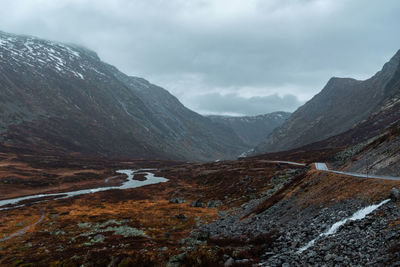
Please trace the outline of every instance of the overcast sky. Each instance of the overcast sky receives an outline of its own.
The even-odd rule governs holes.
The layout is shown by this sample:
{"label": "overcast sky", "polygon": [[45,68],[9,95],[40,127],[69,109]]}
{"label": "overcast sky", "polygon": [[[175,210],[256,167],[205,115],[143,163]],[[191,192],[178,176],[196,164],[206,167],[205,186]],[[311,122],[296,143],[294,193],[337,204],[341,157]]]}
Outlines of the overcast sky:
{"label": "overcast sky", "polygon": [[59,41],[78,43],[96,51],[103,60],[114,65],[127,74],[142,77],[165,88],[180,99],[187,107],[204,114],[238,114],[255,115],[279,110],[292,111],[321,90],[330,77],[334,76],[364,79],[373,75],[400,47],[400,1],[395,0],[175,0],[0,0],[0,31],[28,34]]}

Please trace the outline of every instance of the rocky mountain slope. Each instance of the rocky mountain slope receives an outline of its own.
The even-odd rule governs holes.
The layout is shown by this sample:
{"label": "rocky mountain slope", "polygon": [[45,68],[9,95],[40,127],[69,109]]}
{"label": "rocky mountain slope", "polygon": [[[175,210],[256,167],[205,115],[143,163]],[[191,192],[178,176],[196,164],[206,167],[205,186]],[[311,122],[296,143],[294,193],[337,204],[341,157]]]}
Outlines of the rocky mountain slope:
{"label": "rocky mountain slope", "polygon": [[399,148],[400,140],[400,132],[399,128],[400,122],[400,67],[393,76],[391,80],[386,87],[386,92],[390,92],[380,107],[372,114],[367,118],[343,133],[318,142],[307,145],[298,149],[307,151],[319,149],[342,150],[328,161],[338,169],[342,169],[354,172],[358,172],[394,176],[400,176]]}
{"label": "rocky mountain slope", "polygon": [[273,131],[266,140],[255,149],[257,153],[280,151],[301,147],[308,144],[323,140],[342,133],[354,127],[386,107],[398,91],[400,50],[390,61],[383,66],[382,70],[369,79],[364,81],[360,81],[348,78],[332,78],[327,84],[322,91],[291,115],[291,116],[284,124]]}
{"label": "rocky mountain slope", "polygon": [[368,139],[365,141],[349,147],[336,155],[333,163],[339,168],[353,172],[367,173],[372,174],[378,174],[390,176],[400,176],[400,129],[398,125],[394,125],[381,134]]}
{"label": "rocky mountain slope", "polygon": [[45,153],[70,153],[74,152],[113,157],[159,158],[205,160],[235,157],[247,148],[227,126],[216,123],[189,110],[165,90],[140,78],[127,76],[114,67],[101,61],[95,52],[79,46],[62,44],[27,36],[21,36],[0,32],[0,140],[4,147],[16,147],[21,150],[38,151]]}
{"label": "rocky mountain slope", "polygon": [[267,138],[268,135],[277,127],[283,124],[290,115],[290,113],[286,112],[274,112],[272,113],[254,116],[246,116],[240,117],[224,116],[212,115],[208,116],[212,121],[224,124],[229,127],[231,127],[236,134],[241,138],[244,143],[249,145],[250,148],[254,147]]}

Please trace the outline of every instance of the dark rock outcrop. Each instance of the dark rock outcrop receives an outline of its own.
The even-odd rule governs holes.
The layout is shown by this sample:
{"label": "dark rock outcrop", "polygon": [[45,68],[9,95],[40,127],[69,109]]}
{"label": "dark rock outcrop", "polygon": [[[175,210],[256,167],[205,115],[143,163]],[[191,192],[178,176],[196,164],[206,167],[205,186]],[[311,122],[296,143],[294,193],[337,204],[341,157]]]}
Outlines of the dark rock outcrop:
{"label": "dark rock outcrop", "polygon": [[393,201],[399,201],[400,199],[400,190],[396,188],[392,188],[390,196]]}
{"label": "dark rock outcrop", "polygon": [[175,198],[170,199],[169,203],[174,204],[181,204],[186,202],[187,201],[182,198],[178,197],[177,198],[173,197]]}
{"label": "dark rock outcrop", "polygon": [[201,208],[205,206],[205,205],[202,201],[198,200],[191,202],[190,206],[193,207],[201,207]]}

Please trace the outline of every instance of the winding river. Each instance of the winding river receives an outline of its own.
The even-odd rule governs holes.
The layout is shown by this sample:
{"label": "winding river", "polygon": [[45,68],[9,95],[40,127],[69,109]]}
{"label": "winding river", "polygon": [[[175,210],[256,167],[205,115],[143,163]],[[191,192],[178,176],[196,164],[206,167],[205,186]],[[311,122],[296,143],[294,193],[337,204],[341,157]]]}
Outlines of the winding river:
{"label": "winding river", "polygon": [[[28,200],[34,200],[33,204],[36,203],[51,200],[55,200],[69,198],[76,196],[110,190],[120,189],[121,190],[135,188],[153,184],[168,182],[168,179],[161,177],[157,177],[149,171],[155,169],[140,169],[138,170],[118,170],[117,173],[123,174],[127,175],[127,180],[123,184],[119,186],[101,187],[97,188],[80,190],[60,193],[40,194],[22,197],[4,200],[0,200],[0,210],[11,209],[24,206],[24,204],[19,204],[20,202]],[[146,180],[142,181],[134,180],[134,175],[139,173],[145,174]],[[49,197],[54,197],[50,199],[46,199]],[[45,200],[42,198],[46,198]]]}

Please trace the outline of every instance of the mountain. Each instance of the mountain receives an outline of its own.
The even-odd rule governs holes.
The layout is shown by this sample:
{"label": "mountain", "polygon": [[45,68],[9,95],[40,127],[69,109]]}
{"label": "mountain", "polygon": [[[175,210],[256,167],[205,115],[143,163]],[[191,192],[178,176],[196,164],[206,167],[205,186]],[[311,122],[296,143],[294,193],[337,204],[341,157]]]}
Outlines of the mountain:
{"label": "mountain", "polygon": [[398,124],[391,127],[383,133],[379,135],[369,139],[366,141],[350,147],[337,155],[336,158],[339,159],[340,167],[348,171],[355,172],[375,174],[400,177],[400,127]]}
{"label": "mountain", "polygon": [[400,176],[400,85],[400,67],[387,86],[386,90],[391,93],[377,111],[351,129],[343,133],[314,144],[311,146],[326,147],[345,147],[345,149],[335,157],[337,165],[341,168],[355,172],[367,172],[375,174],[380,174],[392,176]]}
{"label": "mountain", "polygon": [[267,138],[268,135],[277,127],[283,124],[290,115],[290,113],[286,112],[275,112],[272,113],[254,116],[245,116],[241,117],[225,116],[212,115],[208,116],[212,121],[223,124],[227,126],[232,128],[235,133],[241,138],[243,142],[250,147],[251,149]]}
{"label": "mountain", "polygon": [[320,141],[347,131],[355,127],[374,114],[376,114],[388,104],[399,89],[397,85],[399,78],[400,51],[398,51],[389,62],[384,65],[382,69],[372,77],[364,81],[347,78],[331,78],[322,91],[293,113],[287,121],[281,126],[277,128],[270,134],[266,140],[256,147],[255,151],[259,154],[266,152],[273,152],[293,149],[301,147],[305,145]]}
{"label": "mountain", "polygon": [[95,52],[79,46],[63,44],[28,36],[16,35],[0,32],[0,141],[3,147],[12,147],[24,151],[47,153],[53,154],[62,153],[66,154],[75,153],[124,158],[158,158],[200,160],[209,160],[235,157],[246,149],[245,143],[227,127],[214,122],[186,108],[173,96],[163,89],[143,79],[126,75],[114,67],[101,61]]}

